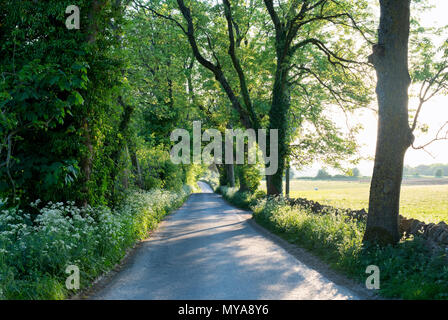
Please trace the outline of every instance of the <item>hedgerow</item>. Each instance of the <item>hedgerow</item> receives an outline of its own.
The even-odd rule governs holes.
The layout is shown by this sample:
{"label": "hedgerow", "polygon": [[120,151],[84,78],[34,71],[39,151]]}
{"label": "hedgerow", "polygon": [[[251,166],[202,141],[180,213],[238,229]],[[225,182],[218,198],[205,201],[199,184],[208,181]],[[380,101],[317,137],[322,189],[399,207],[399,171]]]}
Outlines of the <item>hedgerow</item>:
{"label": "hedgerow", "polygon": [[446,251],[432,248],[420,237],[403,238],[398,245],[382,247],[364,245],[362,239],[366,227],[365,220],[357,219],[343,212],[338,214],[330,213],[323,215],[313,213],[309,208],[298,206],[292,206],[283,197],[268,198],[248,193],[239,192],[235,189],[220,186],[219,191],[226,200],[242,208],[248,207],[252,210],[255,221],[290,242],[301,246],[320,257],[332,267],[363,284],[367,279],[366,268],[370,265],[375,265],[379,267],[380,273],[380,287],[379,294],[383,297],[409,299],[448,299],[448,268]]}
{"label": "hedgerow", "polygon": [[190,187],[185,187],[180,191],[153,190],[148,192],[140,191],[131,191],[123,203],[116,209],[112,210],[106,207],[78,207],[72,202],[50,202],[42,206],[38,200],[31,205],[40,213],[31,215],[18,208],[11,208],[0,211],[0,299],[64,299],[75,292],[65,288],[65,281],[68,276],[65,272],[67,265],[76,265],[80,271],[80,289],[87,288],[96,277],[109,270],[123,258],[127,250],[137,241],[145,238],[170,211],[179,207],[190,193]]}

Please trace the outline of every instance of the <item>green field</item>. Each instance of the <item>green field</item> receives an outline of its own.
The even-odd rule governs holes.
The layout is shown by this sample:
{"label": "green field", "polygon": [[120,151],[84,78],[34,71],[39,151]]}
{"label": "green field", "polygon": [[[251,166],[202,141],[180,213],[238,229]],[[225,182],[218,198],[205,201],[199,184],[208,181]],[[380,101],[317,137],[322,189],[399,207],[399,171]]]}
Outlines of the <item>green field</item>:
{"label": "green field", "polygon": [[[400,214],[407,217],[418,219],[427,223],[432,222],[437,223],[441,221],[448,221],[448,179],[417,179],[405,181],[403,185],[400,204]],[[302,197],[322,203],[340,208],[367,209],[368,205],[369,191],[369,181],[334,181],[292,180],[290,196],[292,198]],[[261,188],[265,190],[265,183],[262,182]]]}

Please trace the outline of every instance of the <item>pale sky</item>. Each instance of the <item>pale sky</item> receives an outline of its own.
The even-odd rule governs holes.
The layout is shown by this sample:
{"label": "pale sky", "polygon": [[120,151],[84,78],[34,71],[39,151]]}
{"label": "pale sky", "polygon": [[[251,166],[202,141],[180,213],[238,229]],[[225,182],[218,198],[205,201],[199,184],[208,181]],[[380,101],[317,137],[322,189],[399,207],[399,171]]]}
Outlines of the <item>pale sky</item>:
{"label": "pale sky", "polygon": [[[430,129],[428,134],[423,135],[416,132],[416,146],[424,144],[432,139],[438,130],[448,119],[448,96],[438,96],[427,102],[421,112],[419,122],[428,124]],[[361,155],[373,158],[375,153],[377,129],[377,116],[373,111],[365,110],[356,114],[351,123],[361,122],[365,128],[357,137],[359,143],[364,146],[361,149]],[[405,157],[405,165],[416,166],[421,164],[448,163],[448,141],[439,141],[434,143],[426,148],[433,156],[422,150],[409,149]],[[439,27],[448,24],[448,0],[432,0],[436,7],[420,15],[421,19],[421,24],[426,27],[434,26]],[[363,161],[357,166],[361,171],[362,175],[371,175],[373,168],[373,161]],[[317,162],[315,165],[300,172],[300,175],[314,176],[322,165]],[[409,105],[409,109],[416,109],[418,101],[411,99]],[[334,174],[336,171],[328,170]],[[440,38],[435,41],[443,41]],[[336,119],[334,119],[336,123],[340,122]],[[448,33],[444,38],[448,38]],[[377,103],[375,98],[374,103]],[[379,14],[379,7],[377,13]]]}

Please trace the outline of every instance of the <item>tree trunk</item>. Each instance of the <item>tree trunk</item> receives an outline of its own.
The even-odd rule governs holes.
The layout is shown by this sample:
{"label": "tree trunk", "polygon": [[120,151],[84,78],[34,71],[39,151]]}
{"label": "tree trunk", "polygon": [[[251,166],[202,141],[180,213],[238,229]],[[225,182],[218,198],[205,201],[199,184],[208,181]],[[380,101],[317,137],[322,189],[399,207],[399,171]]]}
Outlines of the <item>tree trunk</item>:
{"label": "tree trunk", "polygon": [[83,130],[83,143],[85,147],[85,153],[83,153],[81,161],[82,185],[82,205],[87,206],[90,195],[89,194],[89,183],[92,171],[93,163],[93,154],[94,150],[89,126],[87,116],[83,118],[82,128]]}
{"label": "tree trunk", "polygon": [[[285,165],[285,161],[288,150],[286,138],[288,122],[287,121],[287,115],[290,104],[290,100],[289,87],[287,83],[287,78],[289,69],[288,62],[289,59],[282,57],[277,57],[277,69],[274,84],[272,105],[269,114],[269,129],[278,129],[278,169],[276,173],[272,175],[266,176],[267,188],[267,195],[282,195],[282,182]],[[267,141],[270,141],[269,134]]]}
{"label": "tree trunk", "polygon": [[[127,166],[125,166],[125,168],[123,172],[122,183],[124,189],[128,189],[129,187],[129,180],[130,174],[129,170]],[[126,144],[125,146],[126,162],[130,159],[129,149],[128,148]]]}
{"label": "tree trunk", "polygon": [[245,177],[248,164],[242,164],[238,167],[239,185],[239,190],[240,192],[244,192],[249,191],[249,186],[247,185],[246,176]]}
{"label": "tree trunk", "polygon": [[135,163],[137,171],[137,182],[138,186],[142,189],[144,188],[143,175],[142,177],[141,167],[139,161],[139,160],[136,154],[134,155],[135,159]]}
{"label": "tree trunk", "polygon": [[[220,185],[223,186],[227,186],[232,188],[235,187],[235,171],[234,164],[233,162],[229,164],[225,164],[215,165],[217,166],[220,177],[219,176]],[[226,144],[224,140],[222,142],[222,150],[225,151],[226,149]],[[233,127],[229,124],[227,124],[225,128],[230,129]]]}
{"label": "tree trunk", "polygon": [[[82,203],[86,207],[90,198],[89,191],[89,183],[93,167],[94,150],[91,133],[91,127],[89,123],[89,117],[92,113],[92,108],[90,99],[87,99],[86,104],[88,106],[86,114],[82,120],[82,129],[83,141],[86,151],[82,156],[81,163],[81,170],[83,178],[82,187],[82,192],[83,196]],[[103,5],[97,0],[92,0],[89,15],[89,24],[87,32],[87,37],[86,41],[91,45],[95,44],[98,32],[97,16]]]}
{"label": "tree trunk", "polygon": [[133,171],[136,175],[136,183],[139,188],[143,189],[144,187],[143,178],[140,164],[136,151],[137,148],[135,143],[136,142],[131,139],[128,144],[129,154],[130,152],[130,157],[133,169]]}
{"label": "tree trunk", "polygon": [[364,238],[364,242],[372,242],[384,245],[398,242],[400,238],[399,229],[399,213],[400,191],[402,178],[404,157],[406,151],[412,143],[414,138],[410,129],[408,119],[408,88],[411,82],[408,70],[408,46],[410,22],[410,0],[380,0],[381,12],[378,40],[378,44],[373,47],[373,53],[368,59],[375,67],[377,74],[377,86],[376,90],[379,107],[379,116],[377,142],[373,174],[371,183],[367,226]]}
{"label": "tree trunk", "polygon": [[234,169],[234,165],[233,163],[231,164],[225,164],[226,173],[227,181],[227,185],[232,188],[235,187],[235,178]]}
{"label": "tree trunk", "polygon": [[289,163],[286,168],[285,177],[285,190],[286,198],[289,198],[290,192],[290,168]]}
{"label": "tree trunk", "polygon": [[228,186],[227,169],[225,164],[217,164],[217,168],[219,173],[219,185],[222,186]]}

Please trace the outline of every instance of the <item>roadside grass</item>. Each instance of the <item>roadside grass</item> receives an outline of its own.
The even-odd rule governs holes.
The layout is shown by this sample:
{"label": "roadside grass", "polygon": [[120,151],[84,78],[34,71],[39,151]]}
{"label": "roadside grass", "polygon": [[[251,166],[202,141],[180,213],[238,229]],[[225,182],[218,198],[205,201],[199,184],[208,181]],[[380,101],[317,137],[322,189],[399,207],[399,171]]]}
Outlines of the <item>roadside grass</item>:
{"label": "roadside grass", "polygon": [[[304,198],[339,208],[349,208],[357,210],[364,208],[368,209],[369,189],[369,182],[345,181],[291,180],[290,198]],[[406,217],[420,220],[429,223],[437,223],[441,221],[448,222],[448,184],[444,185],[433,184],[435,185],[403,185],[400,203],[400,214]],[[259,189],[265,190],[265,183],[263,182]]]}
{"label": "roadside grass", "polygon": [[90,207],[80,208],[71,203],[50,203],[40,207],[38,202],[33,205],[41,212],[35,220],[30,215],[14,208],[0,211],[0,299],[64,299],[77,292],[66,289],[65,282],[68,276],[65,272],[67,265],[77,265],[80,271],[80,290],[89,287],[94,279],[105,272],[111,270],[124,256],[127,250],[140,240],[145,239],[148,235],[168,213],[182,205],[191,191],[188,186],[178,192],[159,190],[130,192],[123,204],[115,210],[104,207]]}
{"label": "roadside grass", "polygon": [[223,186],[218,187],[213,190],[218,193],[222,195],[224,199],[225,199],[237,207],[246,210],[251,210],[251,207],[256,204],[258,200],[262,199],[266,196],[266,192],[262,191],[257,191],[256,193],[244,192],[239,192],[237,188],[231,188]]}
{"label": "roadside grass", "polygon": [[242,208],[251,208],[256,222],[290,242],[300,246],[319,256],[333,268],[363,284],[368,276],[365,269],[370,265],[377,265],[380,270],[380,287],[379,294],[385,298],[414,299],[448,299],[448,271],[447,256],[445,252],[432,252],[425,244],[424,240],[417,237],[405,240],[394,246],[381,247],[377,246],[363,246],[362,241],[362,236],[365,230],[365,222],[355,220],[343,215],[318,215],[300,207],[290,207],[282,198],[262,198],[260,193],[258,197],[229,188],[221,187],[216,191],[221,193],[226,200],[233,204]]}

